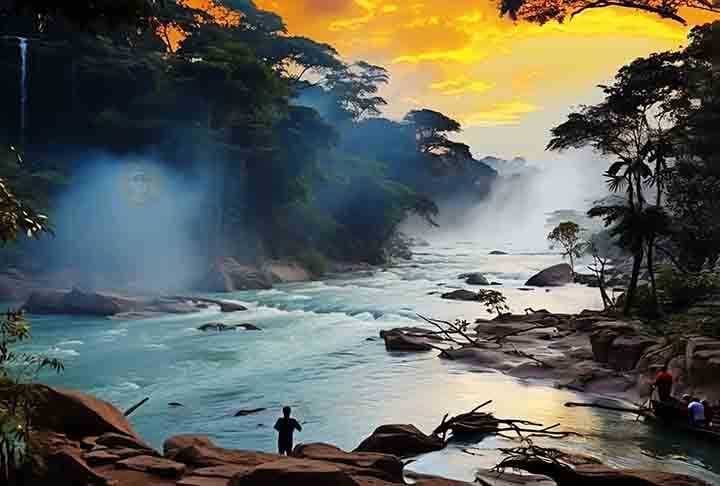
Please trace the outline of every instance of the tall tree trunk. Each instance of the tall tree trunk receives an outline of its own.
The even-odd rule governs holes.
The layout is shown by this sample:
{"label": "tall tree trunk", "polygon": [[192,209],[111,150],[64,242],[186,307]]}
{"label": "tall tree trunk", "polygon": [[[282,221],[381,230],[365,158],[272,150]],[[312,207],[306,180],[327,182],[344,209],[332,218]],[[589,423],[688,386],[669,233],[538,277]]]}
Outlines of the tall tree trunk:
{"label": "tall tree trunk", "polygon": [[651,285],[652,311],[653,315],[657,315],[659,312],[659,303],[657,293],[655,274],[654,267],[654,244],[655,236],[651,235],[648,240],[647,257],[647,267]]}
{"label": "tall tree trunk", "polygon": [[623,312],[626,316],[630,315],[634,301],[640,272],[643,261],[644,252],[643,245],[639,244],[633,256],[633,266],[631,278],[625,297],[625,302]]}

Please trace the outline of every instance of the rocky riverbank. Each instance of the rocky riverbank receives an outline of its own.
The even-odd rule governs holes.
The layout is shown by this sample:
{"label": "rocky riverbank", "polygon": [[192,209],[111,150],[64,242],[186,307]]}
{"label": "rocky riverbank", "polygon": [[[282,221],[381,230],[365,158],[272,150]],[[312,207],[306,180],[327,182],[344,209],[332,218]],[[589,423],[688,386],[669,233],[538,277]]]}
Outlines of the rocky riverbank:
{"label": "rocky riverbank", "polygon": [[584,392],[597,393],[641,403],[649,396],[652,378],[659,367],[667,363],[675,378],[674,394],[692,393],[713,400],[720,400],[720,340],[699,336],[689,336],[673,340],[652,335],[641,322],[622,320],[610,313],[587,311],[575,315],[528,311],[525,315],[503,315],[491,320],[478,319],[473,323],[458,321],[454,323],[429,319],[428,326],[387,330],[381,333],[388,351],[420,352],[438,350],[440,359],[449,359],[463,362],[474,368],[494,370],[519,378],[550,380],[558,386]]}
{"label": "rocky riverbank", "polygon": [[[129,282],[72,269],[50,272],[40,272],[26,271],[10,268],[0,272],[0,300],[13,302],[26,300],[34,294],[43,295],[62,293],[75,288],[91,293],[115,297],[120,305],[129,303],[121,300],[143,300],[134,296],[159,293],[147,289],[143,282]],[[220,293],[250,290],[271,289],[275,284],[306,282],[321,278],[300,263],[292,260],[268,261],[260,265],[241,263],[230,257],[220,259],[209,267],[187,290],[202,293]],[[327,267],[327,275],[372,271],[375,268],[368,264],[356,262],[329,261]]]}
{"label": "rocky riverbank", "polygon": [[[31,436],[32,452],[29,483],[34,485],[197,486],[405,486],[408,480],[419,486],[467,486],[471,484],[443,478],[420,475],[405,470],[404,458],[444,448],[444,441],[435,435],[426,435],[412,425],[387,425],[379,427],[351,453],[328,444],[299,444],[290,458],[263,452],[221,448],[204,435],[181,435],[166,439],[162,452],[152,450],[132,428],[123,414],[107,402],[73,391],[37,386],[35,390],[38,402],[33,418],[34,430]],[[560,453],[560,464],[567,459],[567,466],[558,471],[542,470],[540,476],[519,476],[479,470],[476,482],[486,486],[524,485],[528,486],[629,484],[648,486],[708,486],[706,482],[682,475],[644,471],[624,471],[612,469],[591,460],[578,461],[576,456]],[[529,469],[538,465],[529,463]]]}

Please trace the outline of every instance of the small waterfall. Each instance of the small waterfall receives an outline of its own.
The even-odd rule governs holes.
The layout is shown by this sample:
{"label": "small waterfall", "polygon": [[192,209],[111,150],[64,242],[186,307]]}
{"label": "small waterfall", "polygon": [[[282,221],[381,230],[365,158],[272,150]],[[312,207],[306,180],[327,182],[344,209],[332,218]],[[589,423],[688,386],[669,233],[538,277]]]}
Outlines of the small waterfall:
{"label": "small waterfall", "polygon": [[27,56],[28,40],[22,37],[18,37],[20,54],[20,62],[21,66],[20,79],[20,131],[21,139],[24,139],[26,126],[27,100],[28,96],[27,89]]}

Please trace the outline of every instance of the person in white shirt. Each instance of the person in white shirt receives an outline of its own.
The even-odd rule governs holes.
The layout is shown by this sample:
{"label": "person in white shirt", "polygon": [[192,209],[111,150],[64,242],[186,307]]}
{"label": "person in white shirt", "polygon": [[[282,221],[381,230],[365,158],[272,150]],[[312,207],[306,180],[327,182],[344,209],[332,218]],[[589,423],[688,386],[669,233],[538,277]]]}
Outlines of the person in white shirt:
{"label": "person in white shirt", "polygon": [[688,407],[690,414],[690,420],[692,425],[698,427],[703,427],[706,425],[705,408],[697,397],[692,398]]}

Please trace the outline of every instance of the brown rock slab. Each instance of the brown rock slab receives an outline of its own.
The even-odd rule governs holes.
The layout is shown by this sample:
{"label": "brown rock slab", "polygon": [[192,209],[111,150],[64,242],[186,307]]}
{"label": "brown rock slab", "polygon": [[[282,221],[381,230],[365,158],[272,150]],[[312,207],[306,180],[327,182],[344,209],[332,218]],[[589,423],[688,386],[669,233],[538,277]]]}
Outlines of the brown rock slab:
{"label": "brown rock slab", "polygon": [[174,437],[166,441],[164,445],[165,457],[172,460],[183,463],[194,468],[201,468],[215,466],[233,465],[248,466],[252,467],[260,464],[277,460],[278,455],[254,451],[234,450],[217,447],[205,436],[182,435]]}
{"label": "brown rock slab", "polygon": [[230,481],[229,486],[278,486],[282,485],[303,486],[360,486],[349,473],[338,466],[330,463],[305,459],[282,458],[275,461],[259,465],[247,473],[237,475]]}
{"label": "brown rock slab", "polygon": [[111,432],[100,435],[96,440],[96,445],[105,446],[109,448],[125,448],[142,450],[151,453],[147,455],[160,455],[154,451],[146,444],[142,441],[129,436]]}
{"label": "brown rock slab", "polygon": [[292,453],[294,457],[330,462],[369,470],[363,475],[376,476],[380,478],[403,483],[403,463],[395,455],[367,452],[361,452],[349,453],[342,450],[335,446],[327,444],[317,443],[313,444],[305,444],[297,446]]}
{"label": "brown rock slab", "polygon": [[117,462],[116,466],[119,467],[147,473],[157,476],[171,478],[179,478],[185,473],[186,465],[170,460],[147,455],[145,456],[137,456]]}
{"label": "brown rock slab", "polygon": [[116,455],[109,451],[105,450],[99,450],[86,453],[83,457],[87,464],[91,466],[96,466],[109,464],[114,463],[120,460],[120,456]]}
{"label": "brown rock slab", "polygon": [[175,483],[173,483],[177,486],[228,486],[229,482],[229,479],[217,477],[207,477],[201,476],[191,475],[184,477]]}

